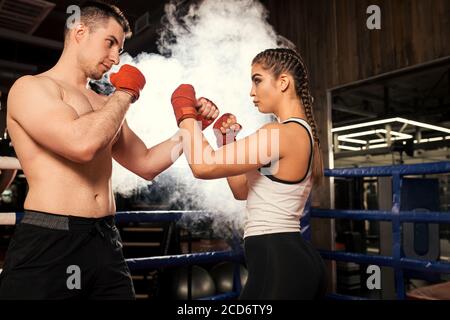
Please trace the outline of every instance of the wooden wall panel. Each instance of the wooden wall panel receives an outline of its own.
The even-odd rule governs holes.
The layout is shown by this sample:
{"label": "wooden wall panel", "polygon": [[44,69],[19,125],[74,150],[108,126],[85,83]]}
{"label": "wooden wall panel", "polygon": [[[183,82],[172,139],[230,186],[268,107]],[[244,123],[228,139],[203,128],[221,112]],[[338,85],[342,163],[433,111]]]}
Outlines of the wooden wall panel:
{"label": "wooden wall panel", "polygon": [[[312,78],[315,80],[313,84],[314,88],[326,89],[394,70],[425,62],[450,55],[450,1],[446,0],[265,0],[270,13],[270,21],[278,32],[296,44],[308,63]],[[370,31],[366,27],[366,8],[372,4],[380,5],[382,12],[382,29]]]}

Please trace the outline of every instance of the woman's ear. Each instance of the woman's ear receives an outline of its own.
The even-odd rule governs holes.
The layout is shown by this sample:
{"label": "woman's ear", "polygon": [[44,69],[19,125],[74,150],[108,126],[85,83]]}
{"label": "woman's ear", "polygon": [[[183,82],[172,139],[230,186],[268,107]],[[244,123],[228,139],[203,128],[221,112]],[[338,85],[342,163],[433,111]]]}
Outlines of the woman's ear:
{"label": "woman's ear", "polygon": [[286,92],[287,91],[289,87],[291,82],[289,76],[286,74],[281,74],[279,77],[279,85],[282,92]]}

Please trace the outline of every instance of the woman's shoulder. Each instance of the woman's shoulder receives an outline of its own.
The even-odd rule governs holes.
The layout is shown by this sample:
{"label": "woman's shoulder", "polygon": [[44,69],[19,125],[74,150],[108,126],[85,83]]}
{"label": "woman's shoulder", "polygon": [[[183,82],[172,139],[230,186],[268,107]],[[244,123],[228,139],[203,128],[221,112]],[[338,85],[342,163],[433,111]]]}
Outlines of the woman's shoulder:
{"label": "woman's shoulder", "polygon": [[270,122],[263,125],[259,130],[270,130],[275,129],[280,131],[280,134],[293,135],[291,134],[298,135],[303,135],[305,134],[307,138],[309,135],[309,130],[310,128],[308,123],[303,121],[293,121],[295,120],[283,123],[275,122]]}
{"label": "woman's shoulder", "polygon": [[293,121],[288,123],[270,122],[265,124],[258,130],[259,132],[264,131],[277,131],[279,138],[283,140],[292,138],[308,141],[310,137],[309,125],[305,124],[302,122]]}
{"label": "woman's shoulder", "polygon": [[311,128],[309,124],[306,120],[302,119],[296,119],[298,118],[294,119],[291,119],[283,123],[283,127],[288,129],[289,132],[295,134],[299,134],[297,133],[301,132],[304,134],[309,137],[311,132]]}
{"label": "woman's shoulder", "polygon": [[305,146],[312,145],[313,138],[308,125],[301,122],[290,122],[283,125],[284,130],[280,130],[280,138],[281,144],[285,143],[292,152],[296,153],[300,150],[305,150]]}
{"label": "woman's shoulder", "polygon": [[283,127],[281,123],[277,122],[273,121],[275,122],[270,122],[263,125],[259,130],[266,129],[266,130],[275,129],[281,129]]}

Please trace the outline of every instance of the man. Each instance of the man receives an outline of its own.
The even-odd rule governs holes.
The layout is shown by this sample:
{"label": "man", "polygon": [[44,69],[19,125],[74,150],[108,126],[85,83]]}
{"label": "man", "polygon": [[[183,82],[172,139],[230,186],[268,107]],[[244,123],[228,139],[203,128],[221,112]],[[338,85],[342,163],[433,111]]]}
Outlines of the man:
{"label": "man", "polygon": [[[18,157],[29,184],[29,191],[24,205],[26,212],[11,241],[0,281],[0,299],[56,299],[84,297],[98,299],[134,299],[134,291],[129,271],[122,253],[120,236],[114,224],[113,215],[115,206],[111,184],[112,158],[131,171],[149,181],[173,164],[172,149],[179,147],[176,139],[170,139],[148,150],[145,145],[128,126],[124,118],[131,103],[137,100],[146,80],[138,69],[128,65],[122,66],[118,73],[111,76],[111,84],[116,87],[115,93],[108,97],[98,95],[87,87],[88,79],[100,79],[112,66],[118,64],[125,39],[131,34],[127,20],[117,7],[97,2],[90,2],[81,7],[81,20],[65,32],[64,50],[57,64],[49,70],[39,75],[21,77],[11,88],[8,99],[7,126]],[[205,127],[212,123],[219,113],[213,104],[204,99],[199,101],[198,117]]]}

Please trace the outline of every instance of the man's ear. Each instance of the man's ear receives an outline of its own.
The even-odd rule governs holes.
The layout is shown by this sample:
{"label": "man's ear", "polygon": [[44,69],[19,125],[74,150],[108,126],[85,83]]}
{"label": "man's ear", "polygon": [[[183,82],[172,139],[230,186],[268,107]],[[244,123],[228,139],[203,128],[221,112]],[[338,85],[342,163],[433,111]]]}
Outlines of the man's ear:
{"label": "man's ear", "polygon": [[291,83],[289,76],[286,74],[281,74],[279,77],[279,86],[282,92],[283,92],[287,91]]}
{"label": "man's ear", "polygon": [[75,40],[75,41],[79,43],[84,37],[86,37],[89,31],[86,25],[82,23],[78,23],[80,24],[75,25],[72,31],[72,34]]}

